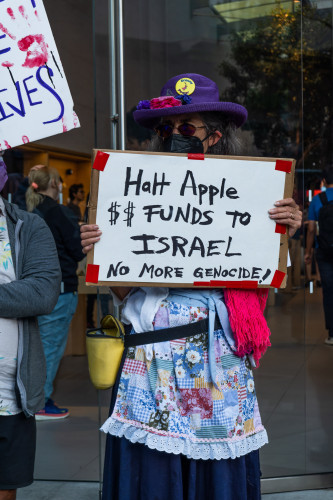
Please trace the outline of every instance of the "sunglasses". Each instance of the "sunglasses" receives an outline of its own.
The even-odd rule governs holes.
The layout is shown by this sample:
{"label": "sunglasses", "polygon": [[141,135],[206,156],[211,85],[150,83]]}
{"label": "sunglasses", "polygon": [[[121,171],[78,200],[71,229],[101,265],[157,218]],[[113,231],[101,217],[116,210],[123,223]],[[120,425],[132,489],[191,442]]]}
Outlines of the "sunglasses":
{"label": "sunglasses", "polygon": [[206,128],[206,126],[196,126],[186,122],[185,122],[176,127],[172,126],[174,125],[168,124],[162,124],[158,125],[155,129],[155,131],[160,138],[165,139],[169,138],[172,134],[174,129],[176,128],[176,129],[182,136],[189,137],[194,135],[197,129]]}

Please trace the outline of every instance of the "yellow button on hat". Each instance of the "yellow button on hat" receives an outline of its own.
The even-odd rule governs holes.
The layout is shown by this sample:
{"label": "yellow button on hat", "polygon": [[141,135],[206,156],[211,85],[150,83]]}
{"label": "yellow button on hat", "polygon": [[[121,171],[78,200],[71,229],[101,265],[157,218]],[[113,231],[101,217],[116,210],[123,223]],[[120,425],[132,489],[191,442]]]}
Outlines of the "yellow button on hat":
{"label": "yellow button on hat", "polygon": [[178,80],[175,86],[175,88],[178,94],[183,95],[190,95],[194,92],[195,88],[195,84],[193,80],[189,78],[183,78],[179,80]]}

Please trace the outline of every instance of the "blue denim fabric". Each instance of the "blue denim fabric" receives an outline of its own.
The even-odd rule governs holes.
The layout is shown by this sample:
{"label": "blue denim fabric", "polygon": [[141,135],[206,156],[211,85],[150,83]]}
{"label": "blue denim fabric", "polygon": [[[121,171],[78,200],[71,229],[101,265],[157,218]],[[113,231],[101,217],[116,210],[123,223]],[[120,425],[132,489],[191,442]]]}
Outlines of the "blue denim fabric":
{"label": "blue denim fabric", "polygon": [[53,391],[53,384],[59,365],[61,359],[65,350],[66,346],[69,327],[77,306],[78,298],[77,293],[65,293],[60,295],[56,305],[52,312],[48,315],[38,316],[38,322],[46,360],[47,377],[44,389],[45,393],[45,402],[49,399]]}
{"label": "blue denim fabric", "polygon": [[323,300],[326,327],[329,332],[329,336],[333,338],[333,261],[332,257],[328,257],[323,254],[319,248],[316,252],[316,257],[320,273],[321,281],[322,284]]}

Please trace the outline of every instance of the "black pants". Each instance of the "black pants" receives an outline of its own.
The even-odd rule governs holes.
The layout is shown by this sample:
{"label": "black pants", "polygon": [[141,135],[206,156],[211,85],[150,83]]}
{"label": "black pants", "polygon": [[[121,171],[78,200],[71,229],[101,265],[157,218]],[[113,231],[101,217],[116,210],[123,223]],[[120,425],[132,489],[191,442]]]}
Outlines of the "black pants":
{"label": "black pants", "polygon": [[323,298],[323,302],[325,317],[325,321],[326,327],[329,332],[329,336],[333,338],[333,257],[329,257],[325,255],[318,249],[316,252],[316,257],[320,273],[321,280],[322,286]]}
{"label": "black pants", "polygon": [[34,417],[26,418],[22,412],[16,415],[4,416],[0,416],[0,490],[9,490],[27,486],[33,482],[33,475],[35,458],[36,442],[36,423]]}

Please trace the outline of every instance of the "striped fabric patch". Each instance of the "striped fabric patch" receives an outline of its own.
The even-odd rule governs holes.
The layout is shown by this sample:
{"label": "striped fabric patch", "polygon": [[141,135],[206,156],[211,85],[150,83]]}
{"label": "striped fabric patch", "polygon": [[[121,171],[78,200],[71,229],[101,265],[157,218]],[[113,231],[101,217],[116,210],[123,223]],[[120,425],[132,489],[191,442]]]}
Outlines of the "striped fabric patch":
{"label": "striped fabric patch", "polygon": [[246,399],[247,395],[247,391],[245,386],[238,388],[239,407],[239,411],[242,412],[242,401]]}
{"label": "striped fabric patch", "polygon": [[211,388],[213,384],[210,382],[205,382],[205,379],[203,378],[195,378],[194,380],[195,384],[194,387],[197,388]]}
{"label": "striped fabric patch", "polygon": [[140,348],[137,348],[136,351],[135,355],[135,359],[143,362],[145,361],[145,353],[144,349]]}
{"label": "striped fabric patch", "polygon": [[158,375],[157,372],[156,363],[155,359],[153,359],[150,366],[148,373],[149,380],[152,391],[155,392],[155,390],[157,382]]}
{"label": "striped fabric patch", "polygon": [[157,359],[159,358],[153,358],[148,373],[150,384],[153,391],[155,391],[155,389],[157,385],[157,381],[159,377],[158,374],[159,369],[163,372],[162,375],[163,377],[165,371],[170,371],[170,375],[174,370],[174,366],[172,361]]}
{"label": "striped fabric patch", "polygon": [[223,392],[222,392],[218,390],[214,387],[211,389],[212,399],[216,401],[219,400],[223,400],[224,398]]}
{"label": "striped fabric patch", "polygon": [[210,439],[219,438],[219,439],[228,437],[227,436],[227,428],[224,426],[212,426],[208,427],[205,427],[200,429],[196,431],[196,437],[201,438],[205,438]]}
{"label": "striped fabric patch", "polygon": [[175,345],[176,346],[185,345],[186,343],[186,342],[185,338],[181,338],[183,339],[175,339],[171,341],[170,342],[171,346]]}
{"label": "striped fabric patch", "polygon": [[227,369],[231,368],[240,364],[240,358],[232,354],[227,354],[229,355],[224,355],[221,357],[221,361],[223,369]]}
{"label": "striped fabric patch", "polygon": [[153,364],[155,363],[157,370],[161,369],[163,370],[167,370],[171,372],[175,371],[174,370],[174,365],[172,361],[160,359],[158,358],[154,358],[152,362]]}

